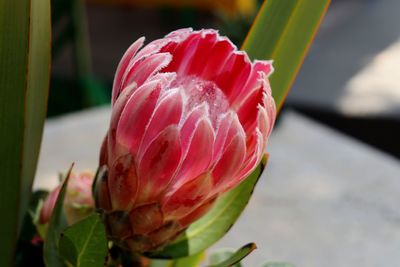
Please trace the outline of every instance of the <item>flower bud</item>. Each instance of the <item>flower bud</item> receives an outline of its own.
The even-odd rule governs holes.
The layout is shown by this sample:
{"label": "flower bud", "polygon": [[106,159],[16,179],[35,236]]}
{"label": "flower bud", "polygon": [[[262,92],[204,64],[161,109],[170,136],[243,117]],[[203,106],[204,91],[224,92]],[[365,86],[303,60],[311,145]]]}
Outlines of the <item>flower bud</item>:
{"label": "flower bud", "polygon": [[[67,220],[68,224],[72,224],[76,222],[90,214],[94,209],[94,200],[92,196],[92,185],[94,177],[94,174],[90,172],[83,172],[78,174],[74,173],[71,173],[66,192],[63,206]],[[61,188],[61,185],[59,185],[52,191],[51,191],[45,200],[40,214],[39,223],[41,224],[45,224],[49,221]]]}
{"label": "flower bud", "polygon": [[100,166],[106,166],[107,171],[98,181],[95,195],[97,208],[102,210],[110,238],[129,248],[138,252],[152,251],[168,243],[211,208],[216,198],[237,185],[255,169],[265,152],[266,144],[275,120],[275,106],[267,77],[273,70],[270,61],[256,61],[252,63],[245,52],[239,51],[226,37],[222,37],[214,30],[199,30],[183,29],[171,33],[162,39],[156,40],[142,48],[144,39],[140,38],[127,50],[116,71],[112,96],[112,114],[109,129],[101,149]]}

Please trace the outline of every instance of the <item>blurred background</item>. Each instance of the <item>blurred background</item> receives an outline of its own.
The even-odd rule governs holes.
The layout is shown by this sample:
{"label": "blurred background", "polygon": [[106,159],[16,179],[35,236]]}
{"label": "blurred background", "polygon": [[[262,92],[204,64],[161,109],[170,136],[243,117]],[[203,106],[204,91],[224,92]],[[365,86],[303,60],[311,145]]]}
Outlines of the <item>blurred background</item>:
{"label": "blurred background", "polygon": [[[400,134],[400,17],[397,13],[400,9],[400,0],[333,0],[331,5],[283,109],[294,109],[308,116],[395,156],[400,158],[400,142],[395,142]],[[97,0],[54,0],[52,9],[53,31],[53,62],[48,117],[109,103],[112,81],[115,70],[121,56],[131,43],[141,36],[145,36],[148,42],[160,37],[177,28],[190,27],[197,29],[210,27],[219,29],[221,33],[230,37],[236,45],[240,46],[262,1],[258,0]]]}

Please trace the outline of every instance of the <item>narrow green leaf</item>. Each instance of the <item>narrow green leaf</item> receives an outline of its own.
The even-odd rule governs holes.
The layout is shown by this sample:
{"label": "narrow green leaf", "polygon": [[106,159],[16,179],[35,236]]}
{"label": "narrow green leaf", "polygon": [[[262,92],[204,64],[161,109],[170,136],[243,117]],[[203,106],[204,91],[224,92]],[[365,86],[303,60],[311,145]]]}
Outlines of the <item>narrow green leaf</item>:
{"label": "narrow green leaf", "polygon": [[253,243],[249,243],[241,248],[230,256],[229,258],[217,264],[211,265],[208,267],[228,267],[233,266],[238,263],[244,258],[249,255],[252,251],[256,249],[256,245]]}
{"label": "narrow green leaf", "polygon": [[172,260],[158,259],[152,259],[149,267],[195,267],[199,266],[202,261],[203,261],[205,257],[205,253],[204,251],[187,257]]}
{"label": "narrow green leaf", "polygon": [[150,263],[149,267],[172,267],[173,262],[172,260],[156,259],[152,259]]}
{"label": "narrow green leaf", "polygon": [[238,218],[248,202],[252,194],[254,187],[258,180],[265,165],[260,164],[247,179],[242,182],[239,186],[220,197],[208,213],[189,227],[184,234],[179,237],[160,252],[149,256],[155,258],[175,258],[184,257],[202,252],[221,238],[231,227]]}
{"label": "narrow green leaf", "polygon": [[293,265],[286,263],[282,263],[275,262],[271,263],[267,263],[261,266],[264,267],[294,267]]}
{"label": "narrow green leaf", "polygon": [[2,221],[0,232],[1,239],[0,246],[0,266],[11,266],[17,237],[25,214],[26,213],[37,161],[46,109],[49,82],[50,62],[50,0],[37,1],[25,0],[0,0],[0,109],[0,205],[0,214],[7,214],[7,219]]}
{"label": "narrow green leaf", "polygon": [[[208,257],[209,263],[209,264],[214,265],[212,264],[217,264],[226,260],[232,256],[235,252],[235,250],[231,248],[226,248],[224,249],[220,249],[216,251],[215,251]],[[239,263],[234,264],[236,265],[230,266],[233,267],[241,267],[243,266]]]}
{"label": "narrow green leaf", "polygon": [[58,244],[61,232],[66,228],[67,224],[65,217],[63,213],[63,207],[64,199],[69,179],[72,170],[73,164],[67,173],[66,178],[62,186],[54,208],[50,219],[45,240],[44,245],[44,261],[47,267],[60,267],[64,266],[63,260],[60,256],[58,250]]}
{"label": "narrow green leaf", "polygon": [[78,267],[94,267],[98,266],[100,267],[104,266],[106,256],[108,251],[106,233],[99,214],[93,214],[64,230],[59,241],[59,252],[62,257],[73,266]]}
{"label": "narrow green leaf", "polygon": [[266,0],[262,6],[242,47],[249,55],[253,59],[273,59],[275,71],[270,78],[272,93],[276,102],[277,108],[280,109],[306,55],[315,34],[329,5],[330,0]]}
{"label": "narrow green leaf", "polygon": [[199,266],[202,261],[203,261],[205,257],[205,253],[204,252],[200,252],[200,253],[189,256],[190,257],[181,258],[174,260],[172,265],[170,266],[173,267],[195,267]]}

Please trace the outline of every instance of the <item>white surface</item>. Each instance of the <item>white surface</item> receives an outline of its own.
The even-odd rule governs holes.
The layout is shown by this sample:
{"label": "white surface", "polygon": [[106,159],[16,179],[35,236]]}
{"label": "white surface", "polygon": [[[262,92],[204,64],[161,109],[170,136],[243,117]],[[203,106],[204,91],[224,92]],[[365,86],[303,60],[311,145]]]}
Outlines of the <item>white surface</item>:
{"label": "white surface", "polygon": [[[326,128],[295,113],[288,112],[283,118],[280,125],[275,130],[269,144],[270,159],[268,168],[259,182],[252,200],[237,224],[232,229],[215,247],[231,247],[236,248],[254,240],[259,248],[245,261],[249,267],[258,266],[265,261],[287,261],[295,263],[297,267],[355,267],[398,266],[400,259],[400,211],[399,207],[400,183],[400,165],[398,161],[386,155]],[[77,169],[96,168],[99,146],[107,128],[109,116],[109,108],[102,108],[79,113],[48,121],[45,128],[44,138],[35,187],[50,187],[55,184],[57,171],[67,169],[71,162],[75,160]]]}
{"label": "white surface", "polygon": [[75,162],[74,170],[80,171],[88,169],[96,170],[98,162],[98,157],[101,144],[107,130],[110,114],[110,108],[102,108],[92,109],[81,112],[75,113],[46,121],[36,177],[34,184],[35,189],[41,188],[48,189],[54,188],[58,182],[58,173],[67,171],[71,163]]}

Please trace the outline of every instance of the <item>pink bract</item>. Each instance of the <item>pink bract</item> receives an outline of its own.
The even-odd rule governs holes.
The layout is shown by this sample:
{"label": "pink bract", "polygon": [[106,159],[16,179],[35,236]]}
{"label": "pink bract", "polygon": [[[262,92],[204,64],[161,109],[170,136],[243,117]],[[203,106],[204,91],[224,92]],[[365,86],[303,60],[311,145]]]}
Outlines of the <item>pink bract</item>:
{"label": "pink bract", "polygon": [[[107,177],[97,185],[97,206],[109,214],[110,235],[124,242],[134,250],[143,251],[151,250],[167,242],[206,212],[219,195],[236,186],[252,172],[259,163],[266,150],[266,145],[275,120],[276,113],[268,78],[273,69],[270,61],[250,61],[246,53],[238,50],[227,37],[221,37],[216,30],[202,30],[182,29],[173,32],[161,39],[156,40],[143,47],[144,38],[138,39],[125,53],[116,72],[112,94],[113,109],[110,126],[101,151],[100,164],[108,167]],[[116,212],[123,212],[124,216],[114,216]]]}

